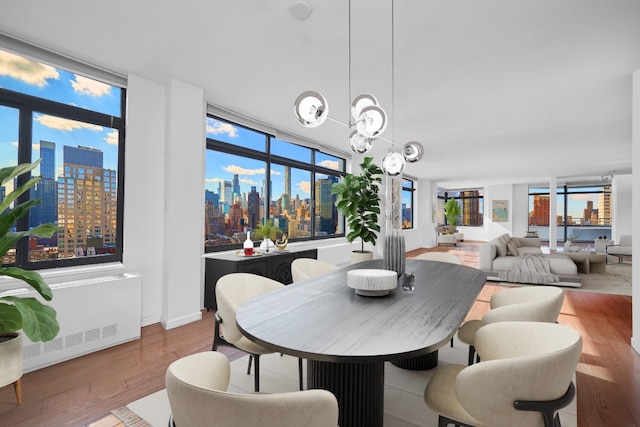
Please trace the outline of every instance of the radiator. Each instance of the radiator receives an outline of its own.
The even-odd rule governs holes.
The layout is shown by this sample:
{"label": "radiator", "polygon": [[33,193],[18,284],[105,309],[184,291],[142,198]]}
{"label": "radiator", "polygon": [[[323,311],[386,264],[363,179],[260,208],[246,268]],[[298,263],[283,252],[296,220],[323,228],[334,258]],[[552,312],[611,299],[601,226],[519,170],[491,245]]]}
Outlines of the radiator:
{"label": "radiator", "polygon": [[[52,284],[53,300],[47,304],[56,309],[60,328],[58,335],[52,341],[33,343],[24,335],[24,371],[28,372],[139,338],[141,331],[141,276],[134,274],[124,273],[89,279]],[[25,296],[36,295],[35,290],[19,294]]]}

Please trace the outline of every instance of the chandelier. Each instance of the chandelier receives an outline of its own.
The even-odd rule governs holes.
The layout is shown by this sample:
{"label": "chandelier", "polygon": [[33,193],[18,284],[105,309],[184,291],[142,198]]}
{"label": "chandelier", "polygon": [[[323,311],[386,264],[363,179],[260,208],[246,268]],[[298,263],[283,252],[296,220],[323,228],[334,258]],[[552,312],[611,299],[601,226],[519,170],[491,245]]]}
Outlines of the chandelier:
{"label": "chandelier", "polygon": [[[364,93],[354,97],[351,103],[349,123],[347,124],[333,118],[333,120],[350,128],[355,128],[348,137],[348,145],[353,152],[359,154],[367,153],[373,146],[374,141],[381,140],[391,143],[392,149],[384,156],[381,166],[384,172],[390,176],[397,176],[403,173],[407,162],[411,163],[421,160],[424,153],[423,145],[416,141],[412,141],[405,143],[400,153],[394,149],[395,145],[393,139],[389,141],[380,137],[387,127],[388,119],[385,110],[380,106],[376,97],[368,93]],[[314,128],[320,126],[330,117],[328,102],[321,93],[314,91],[305,91],[297,97],[294,103],[294,113],[297,120],[303,127]],[[395,84],[394,73],[394,4],[392,0],[391,27],[392,45],[391,63],[392,79],[392,99],[394,99],[394,88]],[[351,1],[349,1],[349,96],[351,96]]]}

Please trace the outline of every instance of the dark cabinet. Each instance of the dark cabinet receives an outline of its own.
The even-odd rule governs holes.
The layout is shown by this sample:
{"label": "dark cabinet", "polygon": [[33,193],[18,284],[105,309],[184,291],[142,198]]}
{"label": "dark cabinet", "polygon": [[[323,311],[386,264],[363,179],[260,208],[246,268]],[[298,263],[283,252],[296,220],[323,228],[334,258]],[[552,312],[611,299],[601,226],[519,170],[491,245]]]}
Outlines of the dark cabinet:
{"label": "dark cabinet", "polygon": [[258,256],[250,257],[244,257],[233,254],[210,254],[205,257],[205,289],[204,304],[206,309],[216,309],[215,286],[219,278],[227,274],[241,272],[256,274],[264,276],[285,284],[292,284],[291,267],[292,261],[297,258],[310,258],[317,259],[317,249],[297,251],[277,251],[270,253],[264,253]]}

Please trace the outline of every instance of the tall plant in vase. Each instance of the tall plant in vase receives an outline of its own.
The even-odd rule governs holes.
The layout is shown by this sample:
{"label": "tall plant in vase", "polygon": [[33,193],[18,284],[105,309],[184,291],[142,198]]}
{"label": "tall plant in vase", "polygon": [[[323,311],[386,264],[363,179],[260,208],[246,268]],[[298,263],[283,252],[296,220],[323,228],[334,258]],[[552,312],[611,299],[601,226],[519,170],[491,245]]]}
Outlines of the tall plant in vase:
{"label": "tall plant in vase", "polygon": [[373,158],[366,156],[360,165],[361,171],[360,175],[352,174],[347,174],[331,187],[331,192],[336,195],[335,206],[345,217],[349,230],[346,236],[347,241],[351,243],[360,237],[361,249],[353,252],[365,253],[364,246],[365,242],[375,245],[380,229],[377,218],[380,214],[380,198],[379,194],[383,171],[380,167],[373,163]]}
{"label": "tall plant in vase", "polygon": [[[0,387],[13,382],[18,403],[21,404],[21,391],[20,382],[23,366],[23,351],[21,329],[32,342],[49,341],[56,337],[59,331],[56,311],[36,298],[20,296],[9,291],[0,294],[0,346]],[[50,238],[57,230],[57,226],[53,224],[43,224],[26,231],[12,231],[13,225],[41,200],[28,200],[17,204],[17,199],[39,181],[40,177],[31,179],[8,194],[0,202],[0,259],[1,261],[20,239],[30,236]],[[44,281],[38,272],[11,266],[6,267],[0,263],[0,275],[20,280],[33,289],[46,301],[50,301],[53,297],[51,289]],[[0,169],[0,188],[4,187],[6,183],[21,175],[29,172],[39,165],[40,159],[38,162]],[[15,206],[11,208],[15,201]]]}

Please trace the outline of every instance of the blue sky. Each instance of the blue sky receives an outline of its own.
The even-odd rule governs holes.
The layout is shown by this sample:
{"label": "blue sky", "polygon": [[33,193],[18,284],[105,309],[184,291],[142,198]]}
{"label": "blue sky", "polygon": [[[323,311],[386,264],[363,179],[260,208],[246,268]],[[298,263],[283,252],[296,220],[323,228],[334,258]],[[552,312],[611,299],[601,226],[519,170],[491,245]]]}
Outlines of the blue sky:
{"label": "blue sky", "polygon": [[[217,193],[220,180],[232,181],[234,174],[238,174],[242,192],[246,193],[250,192],[252,186],[256,186],[257,191],[261,192],[266,172],[265,162],[207,150],[206,159],[206,189]],[[264,152],[266,148],[266,136],[258,132],[252,131],[245,128],[207,117],[207,137],[251,149]],[[307,148],[276,139],[272,139],[272,154],[309,163],[311,162],[311,150]],[[302,199],[309,198],[311,194],[311,175],[307,170],[291,169],[291,197],[298,195]],[[278,199],[284,191],[284,167],[273,163],[271,171],[272,195],[273,200]],[[320,165],[337,170],[338,164],[335,157],[327,155],[317,155],[316,161]],[[325,178],[325,175],[319,175],[318,178]]]}
{"label": "blue sky", "polygon": [[[88,78],[0,50],[0,87],[115,116],[120,116],[120,89]],[[62,173],[63,145],[76,146],[80,145],[103,150],[104,168],[117,170],[118,136],[114,129],[69,120],[40,113],[34,112],[33,123],[33,161],[39,157],[39,141],[44,140],[56,143],[56,173]],[[16,109],[0,105],[0,168],[17,164],[18,116]]]}

